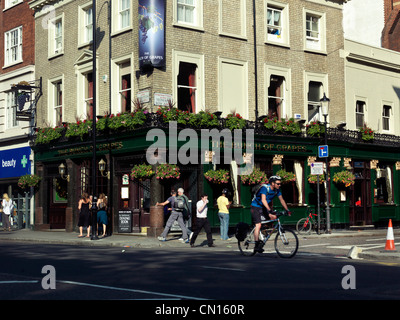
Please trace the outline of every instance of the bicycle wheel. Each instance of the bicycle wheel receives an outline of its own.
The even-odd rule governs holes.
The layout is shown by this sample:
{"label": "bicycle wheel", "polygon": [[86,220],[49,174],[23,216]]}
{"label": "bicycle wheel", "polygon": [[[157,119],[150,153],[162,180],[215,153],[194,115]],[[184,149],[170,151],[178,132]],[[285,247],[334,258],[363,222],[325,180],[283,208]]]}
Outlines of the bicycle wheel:
{"label": "bicycle wheel", "polygon": [[278,231],[274,241],[275,249],[278,255],[283,258],[291,258],[297,253],[299,242],[298,244],[298,239],[295,233],[291,230],[289,230],[281,229],[281,232]]}
{"label": "bicycle wheel", "polygon": [[[296,229],[299,234],[310,234],[312,228],[312,224],[310,220],[311,219],[306,218],[302,218],[297,222]],[[307,221],[308,219],[308,223]]]}
{"label": "bicycle wheel", "polygon": [[255,247],[254,232],[254,228],[250,231],[249,231],[247,235],[243,241],[238,240],[238,246],[240,251],[242,255],[247,256],[253,256],[255,253],[254,249]]}

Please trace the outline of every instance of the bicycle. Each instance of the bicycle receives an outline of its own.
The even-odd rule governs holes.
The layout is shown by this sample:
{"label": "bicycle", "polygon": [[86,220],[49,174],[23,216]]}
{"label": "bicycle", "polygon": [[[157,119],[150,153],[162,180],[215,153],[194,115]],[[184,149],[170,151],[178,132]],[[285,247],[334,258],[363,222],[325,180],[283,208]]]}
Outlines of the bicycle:
{"label": "bicycle", "polygon": [[[274,232],[277,232],[274,242],[274,246],[275,250],[280,257],[285,258],[290,258],[294,257],[297,252],[299,244],[298,239],[294,231],[288,229],[284,229],[280,221],[279,216],[288,215],[285,211],[279,212],[273,211],[272,215],[273,214],[277,216],[277,219],[267,220],[262,216],[261,227],[259,238],[263,243],[262,248],[271,237]],[[246,236],[242,239],[238,239],[238,246],[240,251],[242,255],[247,256],[252,256],[256,253],[254,250],[256,243],[254,239],[254,235],[255,225],[251,230],[247,232]],[[274,223],[271,230],[268,225],[270,223]]]}
{"label": "bicycle", "polygon": [[[307,216],[308,217],[302,218],[298,221],[296,225],[296,229],[299,234],[310,234],[311,232],[311,228],[315,230],[318,235],[322,229],[326,230],[326,219],[322,217],[320,219],[320,228],[321,230],[318,229],[318,218],[317,220],[318,215],[314,213],[313,212],[310,206],[308,206],[306,212]],[[323,215],[325,211],[326,210],[322,210]]]}

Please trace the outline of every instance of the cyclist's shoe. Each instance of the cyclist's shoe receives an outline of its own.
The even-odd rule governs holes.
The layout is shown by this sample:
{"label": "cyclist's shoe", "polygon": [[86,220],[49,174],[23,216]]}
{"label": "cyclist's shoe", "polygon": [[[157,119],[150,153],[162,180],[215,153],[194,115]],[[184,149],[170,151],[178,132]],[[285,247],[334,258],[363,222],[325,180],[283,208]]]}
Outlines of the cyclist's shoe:
{"label": "cyclist's shoe", "polygon": [[262,253],[264,251],[262,247],[263,247],[263,241],[260,241],[260,240],[256,242],[256,244],[254,248],[254,252],[258,253]]}

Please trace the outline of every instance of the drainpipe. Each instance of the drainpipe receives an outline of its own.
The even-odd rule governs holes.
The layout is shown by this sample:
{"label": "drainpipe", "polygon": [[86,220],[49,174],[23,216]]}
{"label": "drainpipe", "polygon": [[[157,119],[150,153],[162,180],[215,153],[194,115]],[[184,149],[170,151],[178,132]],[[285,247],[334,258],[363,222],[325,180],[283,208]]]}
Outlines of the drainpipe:
{"label": "drainpipe", "polygon": [[258,108],[258,74],[257,69],[258,71],[257,64],[257,47],[256,24],[256,2],[257,1],[253,0],[253,24],[254,44],[254,61],[255,89],[255,116],[256,126],[259,115]]}

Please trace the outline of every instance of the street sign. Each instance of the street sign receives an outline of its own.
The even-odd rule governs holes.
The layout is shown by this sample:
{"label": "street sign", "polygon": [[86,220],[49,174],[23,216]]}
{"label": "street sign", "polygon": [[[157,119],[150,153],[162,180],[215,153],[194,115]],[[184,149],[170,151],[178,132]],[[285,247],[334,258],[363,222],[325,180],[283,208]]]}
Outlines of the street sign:
{"label": "street sign", "polygon": [[322,146],[318,146],[318,157],[320,158],[324,158],[328,157],[328,145],[320,145]]}
{"label": "street sign", "polygon": [[323,162],[313,162],[315,163],[311,163],[311,174],[314,175],[323,175],[324,173],[323,166]]}

